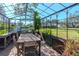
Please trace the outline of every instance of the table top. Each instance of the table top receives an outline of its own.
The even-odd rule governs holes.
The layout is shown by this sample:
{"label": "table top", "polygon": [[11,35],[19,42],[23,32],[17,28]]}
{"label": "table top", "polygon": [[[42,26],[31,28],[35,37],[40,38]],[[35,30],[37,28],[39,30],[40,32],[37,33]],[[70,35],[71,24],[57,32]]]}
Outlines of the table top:
{"label": "table top", "polygon": [[17,43],[29,42],[36,41],[41,41],[41,39],[35,36],[35,35],[31,33],[27,33],[25,34],[21,34],[18,40],[17,39]]}

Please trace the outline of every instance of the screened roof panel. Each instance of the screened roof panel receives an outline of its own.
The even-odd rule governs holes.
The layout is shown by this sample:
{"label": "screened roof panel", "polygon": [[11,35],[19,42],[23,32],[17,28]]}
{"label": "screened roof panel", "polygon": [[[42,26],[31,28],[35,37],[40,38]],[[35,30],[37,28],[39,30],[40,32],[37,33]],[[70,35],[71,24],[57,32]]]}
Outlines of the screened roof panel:
{"label": "screened roof panel", "polygon": [[7,17],[11,18],[15,15],[12,14],[8,14]]}
{"label": "screened roof panel", "polygon": [[40,3],[37,7],[37,8],[45,10],[47,8],[41,4]]}
{"label": "screened roof panel", "polygon": [[7,13],[8,9],[5,7],[4,8],[4,9]]}
{"label": "screened roof panel", "polygon": [[57,11],[64,8],[64,7],[60,5],[55,3],[54,5],[49,8],[56,10],[54,11]]}
{"label": "screened roof panel", "polygon": [[56,10],[49,8],[55,4],[43,4],[45,3],[41,4],[46,7],[47,7],[45,10],[49,9],[53,11],[54,11]]}
{"label": "screened roof panel", "polygon": [[74,3],[63,3],[63,5],[67,7],[68,6],[72,5]]}
{"label": "screened roof panel", "polygon": [[13,10],[13,7],[11,6],[8,7],[9,10]]}
{"label": "screened roof panel", "polygon": [[69,8],[69,12],[73,14],[76,13],[78,13],[79,15],[79,5],[74,6],[76,7]]}
{"label": "screened roof panel", "polygon": [[48,7],[54,5],[54,3],[50,4],[52,3],[42,3]]}
{"label": "screened roof panel", "polygon": [[[46,11],[46,12],[50,14],[54,12],[53,10],[48,9],[44,11]],[[49,11],[50,11],[50,12],[49,13]]]}
{"label": "screened roof panel", "polygon": [[[48,15],[48,13],[43,12],[43,11],[39,10],[38,8],[36,8],[36,11],[38,11],[38,12],[40,16],[44,17],[44,16],[47,16]],[[42,16],[43,15],[43,16]]]}
{"label": "screened roof panel", "polygon": [[[16,4],[12,4],[12,3],[2,3],[0,4],[1,5],[0,8],[2,7],[2,8],[5,11],[5,13],[1,12],[3,14],[9,18],[11,18],[11,17],[15,19],[20,19],[20,17],[22,17],[22,20],[24,18],[25,19],[24,15],[26,15],[27,17],[26,18],[30,18],[30,19],[33,19],[33,11],[37,11],[42,19],[43,17],[47,16],[53,13],[55,13],[57,11],[61,10],[62,9],[71,5],[75,3],[38,3],[35,8],[35,5],[32,4],[30,4],[29,3],[27,5],[24,3],[22,4],[22,3],[18,3],[18,4],[16,3]],[[75,11],[78,11],[79,8],[77,7],[71,9],[70,12],[74,13]],[[28,14],[30,17],[27,16]],[[27,6],[28,5],[28,7]],[[20,8],[22,8],[20,9]],[[72,9],[74,9],[72,10]],[[76,10],[74,11],[74,10]],[[1,9],[0,9],[1,10]],[[73,11],[74,11],[74,12]]]}

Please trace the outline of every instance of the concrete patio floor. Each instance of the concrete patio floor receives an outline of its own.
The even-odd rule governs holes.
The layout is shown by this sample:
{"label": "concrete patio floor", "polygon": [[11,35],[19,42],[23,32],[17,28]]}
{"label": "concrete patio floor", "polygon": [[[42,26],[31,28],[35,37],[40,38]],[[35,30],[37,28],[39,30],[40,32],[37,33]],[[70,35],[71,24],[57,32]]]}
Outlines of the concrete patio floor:
{"label": "concrete patio floor", "polygon": [[[45,43],[43,44],[43,42],[42,42],[42,46],[41,46],[41,56],[60,56],[60,54],[57,52],[55,50],[45,44]],[[5,49],[0,49],[0,56],[18,56],[16,54],[17,53],[17,50],[15,46],[13,46],[13,43],[10,43],[9,46],[6,47]],[[36,56],[36,55],[33,55],[33,56]],[[32,56],[32,55],[31,56]]]}

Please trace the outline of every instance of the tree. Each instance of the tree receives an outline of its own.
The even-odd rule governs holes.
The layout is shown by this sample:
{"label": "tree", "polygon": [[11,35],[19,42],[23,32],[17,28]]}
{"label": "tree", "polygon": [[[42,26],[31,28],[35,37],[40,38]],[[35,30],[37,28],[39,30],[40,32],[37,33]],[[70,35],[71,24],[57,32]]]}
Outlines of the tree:
{"label": "tree", "polygon": [[14,5],[14,12],[15,10],[14,14],[17,16],[21,16],[27,13],[28,12],[32,13],[33,12],[33,8],[35,8],[39,5],[35,3],[27,4],[29,3],[20,3],[22,4],[18,3]]}
{"label": "tree", "polygon": [[18,3],[14,5],[14,10],[15,10],[14,14],[18,16],[21,16],[24,12],[25,14],[25,8],[26,4],[24,3],[20,4]]}
{"label": "tree", "polygon": [[41,26],[41,20],[37,11],[35,11],[34,14],[34,29],[35,31],[38,30],[38,32]]}

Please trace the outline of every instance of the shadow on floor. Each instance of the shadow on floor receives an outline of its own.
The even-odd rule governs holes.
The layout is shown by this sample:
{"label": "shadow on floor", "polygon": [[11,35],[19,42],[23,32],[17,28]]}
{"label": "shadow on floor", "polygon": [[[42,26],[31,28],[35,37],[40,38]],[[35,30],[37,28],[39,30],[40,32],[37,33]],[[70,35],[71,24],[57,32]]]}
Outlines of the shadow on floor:
{"label": "shadow on floor", "polygon": [[11,51],[12,51],[13,47],[13,43],[11,43],[5,48],[0,49],[0,56],[9,56]]}

